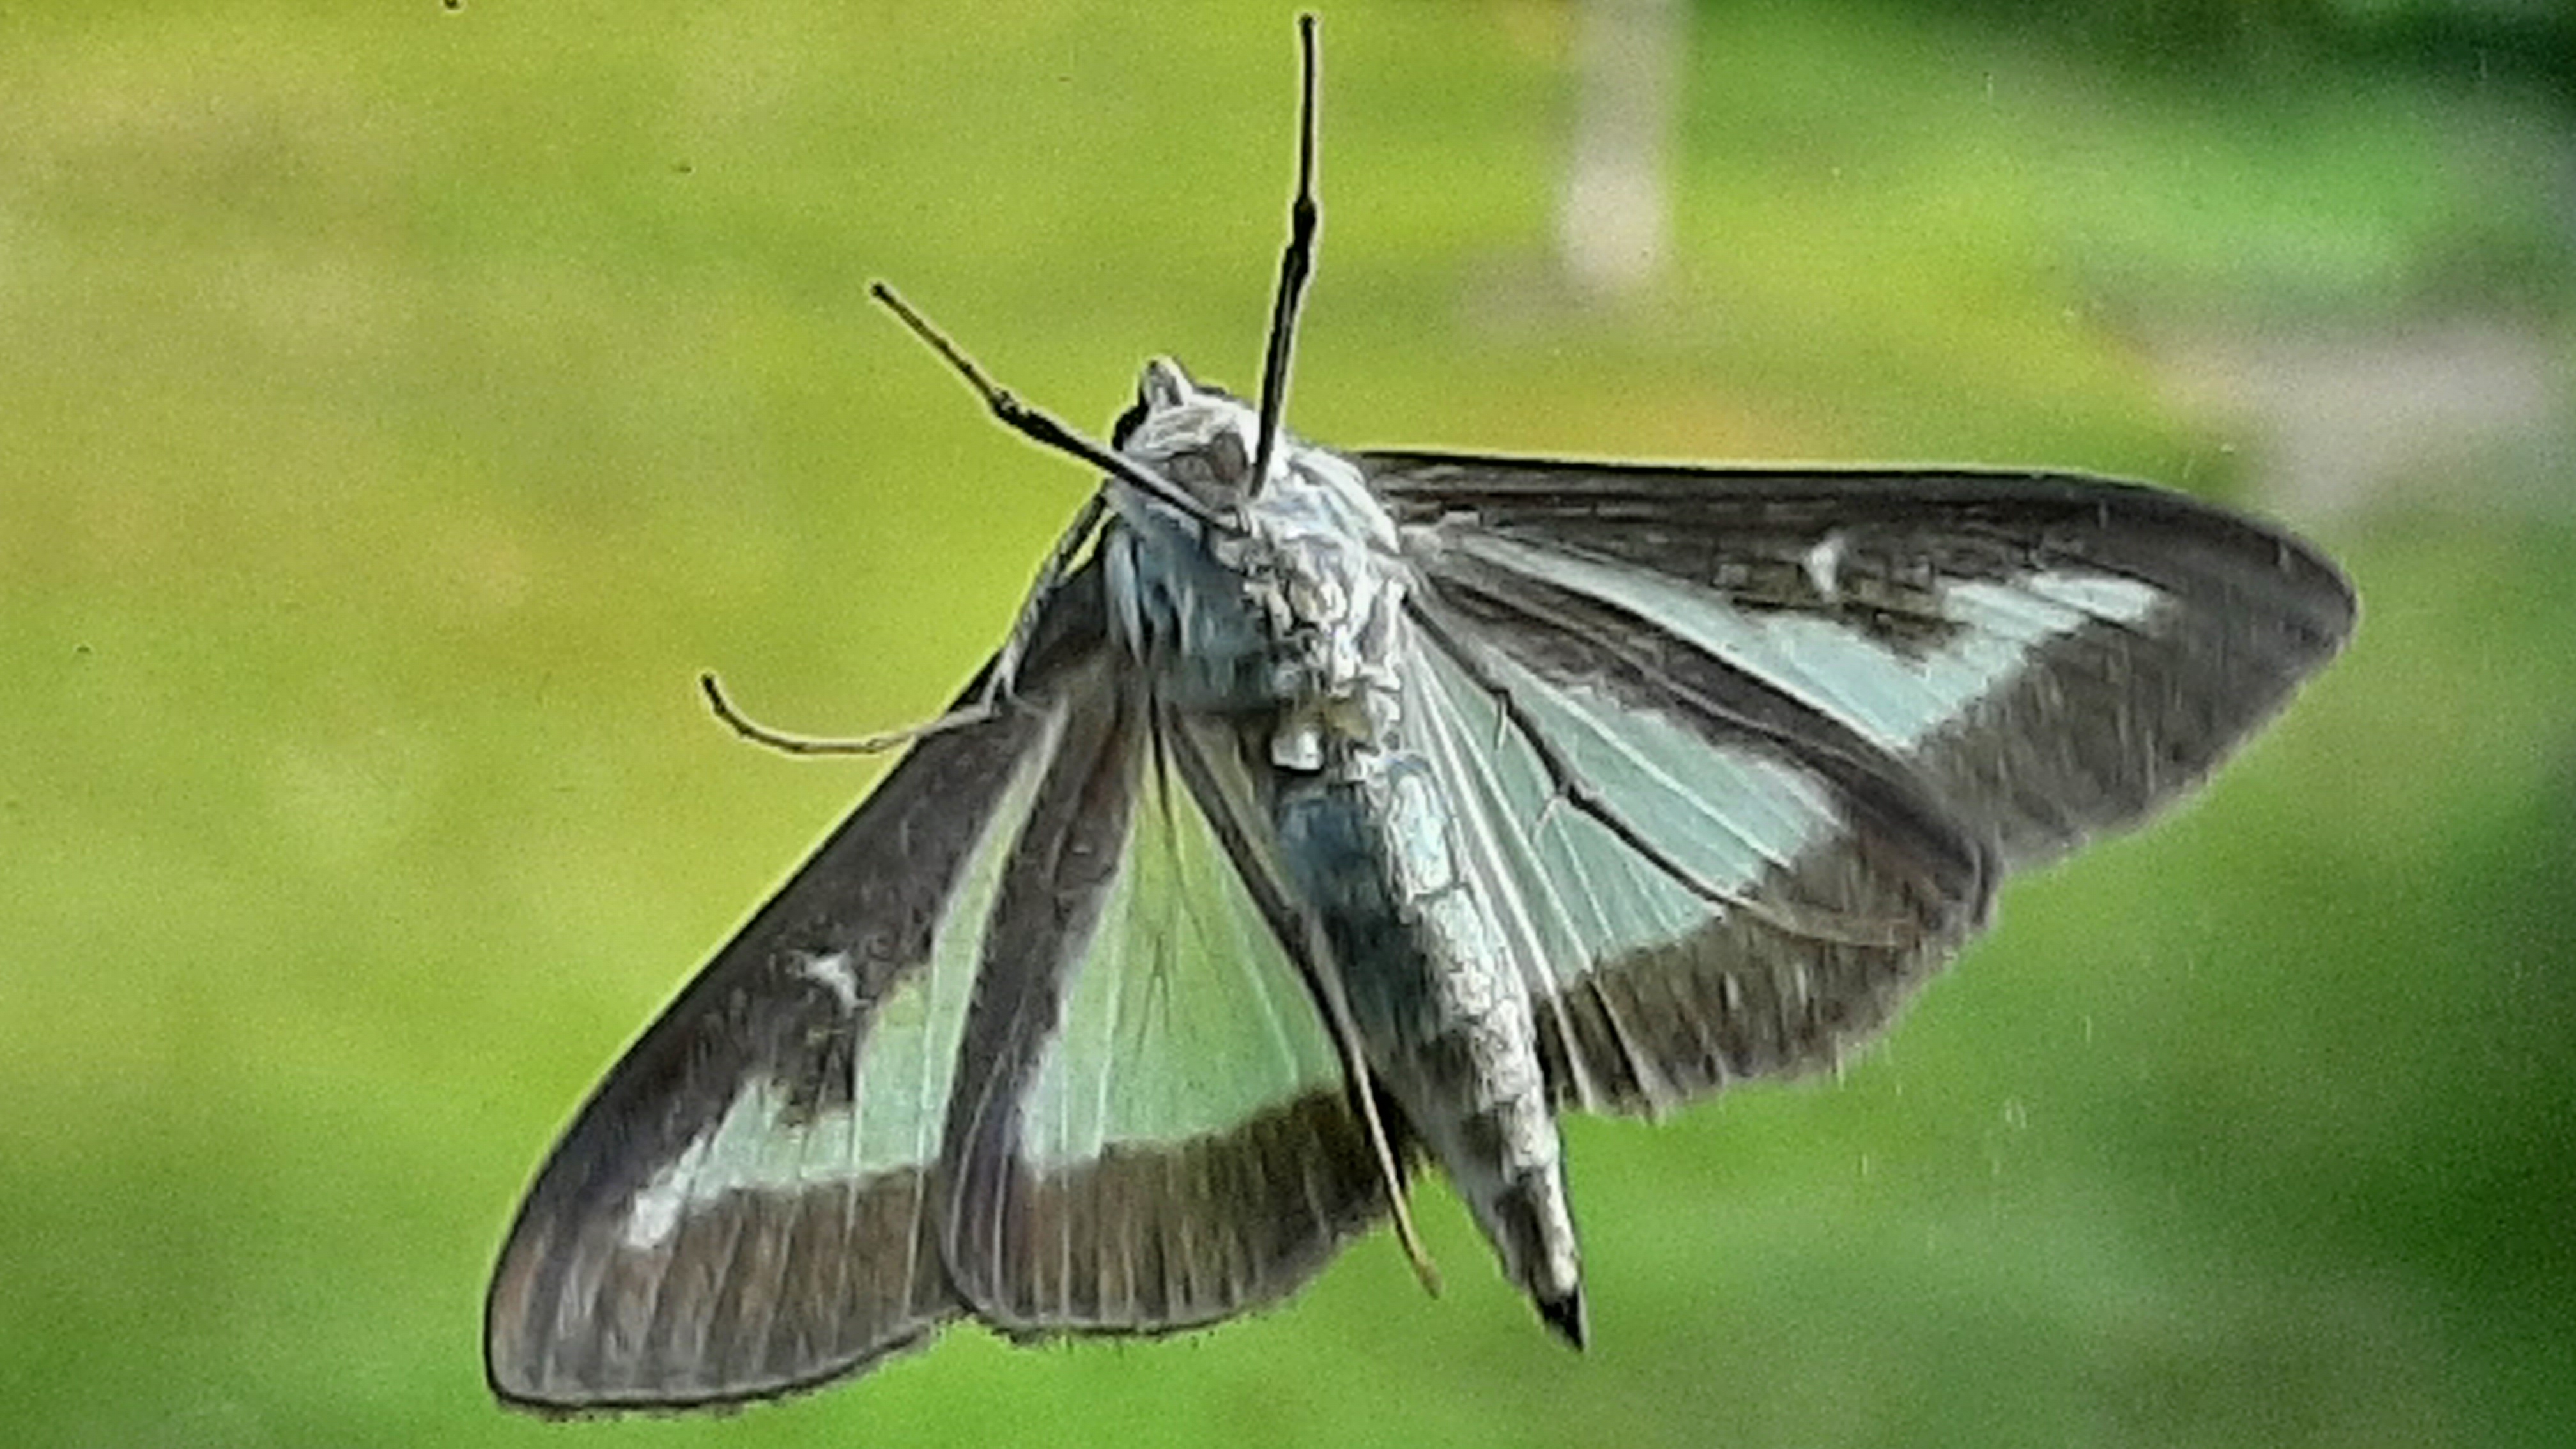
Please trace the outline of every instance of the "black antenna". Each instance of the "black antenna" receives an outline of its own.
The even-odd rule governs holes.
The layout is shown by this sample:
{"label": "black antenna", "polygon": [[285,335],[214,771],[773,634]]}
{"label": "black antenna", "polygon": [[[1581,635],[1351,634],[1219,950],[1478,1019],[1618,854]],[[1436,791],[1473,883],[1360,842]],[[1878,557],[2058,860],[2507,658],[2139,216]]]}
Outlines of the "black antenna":
{"label": "black antenna", "polygon": [[884,282],[874,280],[868,288],[873,298],[894,313],[913,333],[948,363],[975,391],[998,420],[1035,443],[1086,461],[1201,523],[1229,532],[1233,525],[1186,490],[1082,436],[1045,411],[1028,404],[995,383],[942,332]]}
{"label": "black antenna", "polygon": [[1258,408],[1258,429],[1249,492],[1256,496],[1266,481],[1268,467],[1276,447],[1286,395],[1297,316],[1312,269],[1319,212],[1314,192],[1317,131],[1318,53],[1316,16],[1310,12],[1297,17],[1302,61],[1297,184],[1266,343]]}

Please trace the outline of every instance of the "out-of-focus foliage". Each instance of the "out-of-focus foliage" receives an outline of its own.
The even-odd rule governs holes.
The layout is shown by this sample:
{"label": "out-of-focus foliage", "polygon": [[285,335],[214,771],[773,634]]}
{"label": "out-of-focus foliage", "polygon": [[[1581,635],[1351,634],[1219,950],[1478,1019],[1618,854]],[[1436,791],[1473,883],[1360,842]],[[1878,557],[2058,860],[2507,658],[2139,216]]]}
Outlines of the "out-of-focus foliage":
{"label": "out-of-focus foliage", "polygon": [[2413,77],[2438,83],[2527,81],[2550,89],[2561,104],[2576,104],[2576,13],[2548,0],[2102,0],[2074,6],[2040,0],[1907,0],[1892,8],[1909,14],[1944,13],[1960,21],[2003,29],[2034,29],[2095,58],[2125,61],[2169,76],[2225,85],[2277,72],[2283,65],[2314,62],[2338,66],[2356,84],[2377,76]]}

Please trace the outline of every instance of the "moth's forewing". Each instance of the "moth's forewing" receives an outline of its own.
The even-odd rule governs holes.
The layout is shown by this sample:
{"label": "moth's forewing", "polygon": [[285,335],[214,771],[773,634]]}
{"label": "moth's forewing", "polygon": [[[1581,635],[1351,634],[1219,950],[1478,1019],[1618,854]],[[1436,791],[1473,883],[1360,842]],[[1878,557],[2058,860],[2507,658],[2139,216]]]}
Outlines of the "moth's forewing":
{"label": "moth's forewing", "polygon": [[498,1261],[487,1305],[487,1375],[501,1398],[541,1406],[668,1405],[763,1396],[832,1377],[916,1342],[961,1305],[939,1260],[940,1147],[983,923],[1063,709],[1063,687],[1106,642],[1095,577],[1061,593],[1037,633],[1023,677],[1023,708],[923,739],[645,1032],[585,1104],[530,1188]]}
{"label": "moth's forewing", "polygon": [[[1424,580],[1417,606],[1447,644],[1412,661],[1452,803],[1533,998],[1560,1101],[1655,1111],[1736,1078],[1823,1066],[1882,1024],[1979,924],[2000,875],[2136,822],[2198,783],[2343,645],[2356,615],[2351,586],[2315,549],[2276,528],[2176,494],[2103,480],[2041,473],[1713,470],[1372,452],[1361,465],[1395,513]],[[1601,808],[1568,810],[1541,754],[1564,756]]]}

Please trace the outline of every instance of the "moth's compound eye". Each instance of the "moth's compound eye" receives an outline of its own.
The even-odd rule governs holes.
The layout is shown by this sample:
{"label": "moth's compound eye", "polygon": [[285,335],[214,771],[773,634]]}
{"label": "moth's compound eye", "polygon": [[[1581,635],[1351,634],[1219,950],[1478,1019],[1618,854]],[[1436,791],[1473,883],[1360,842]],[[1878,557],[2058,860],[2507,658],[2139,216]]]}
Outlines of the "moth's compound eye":
{"label": "moth's compound eye", "polygon": [[1227,507],[1246,494],[1250,464],[1246,448],[1239,437],[1230,431],[1218,433],[1204,444],[1176,450],[1159,464],[1163,475],[1206,504]]}
{"label": "moth's compound eye", "polygon": [[1226,431],[1213,438],[1202,456],[1211,481],[1232,493],[1243,492],[1249,480],[1251,463],[1242,439],[1234,432]]}

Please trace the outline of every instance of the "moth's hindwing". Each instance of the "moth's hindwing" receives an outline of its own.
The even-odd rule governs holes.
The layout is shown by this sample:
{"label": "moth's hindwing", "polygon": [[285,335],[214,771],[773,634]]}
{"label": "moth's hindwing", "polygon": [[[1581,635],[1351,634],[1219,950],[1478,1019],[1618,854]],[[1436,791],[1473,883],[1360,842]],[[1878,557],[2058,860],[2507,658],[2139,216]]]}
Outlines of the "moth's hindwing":
{"label": "moth's hindwing", "polygon": [[[1993,886],[1993,861],[1897,774],[1874,773],[1868,755],[1835,753],[1829,740],[1767,731],[1713,709],[1690,713],[1633,705],[1604,650],[1591,677],[1551,676],[1500,647],[1484,651],[1478,678],[1443,649],[1424,650],[1409,661],[1409,704],[1426,722],[1426,753],[1458,822],[1464,860],[1533,1002],[1542,1059],[1560,1103],[1656,1110],[1731,1080],[1813,1067],[1885,1023],[1915,979],[1980,923]],[[1570,804],[1531,735],[1540,736],[1598,809]]]}
{"label": "moth's hindwing", "polygon": [[1179,721],[1158,716],[1125,673],[1081,698],[1009,863],[987,944],[963,1053],[973,1070],[950,1115],[946,1154],[956,1173],[945,1244],[957,1286],[981,1318],[1013,1334],[1083,1331],[1154,1332],[1212,1322],[1285,1295],[1384,1209],[1384,1191],[1306,979],[1174,762]]}

